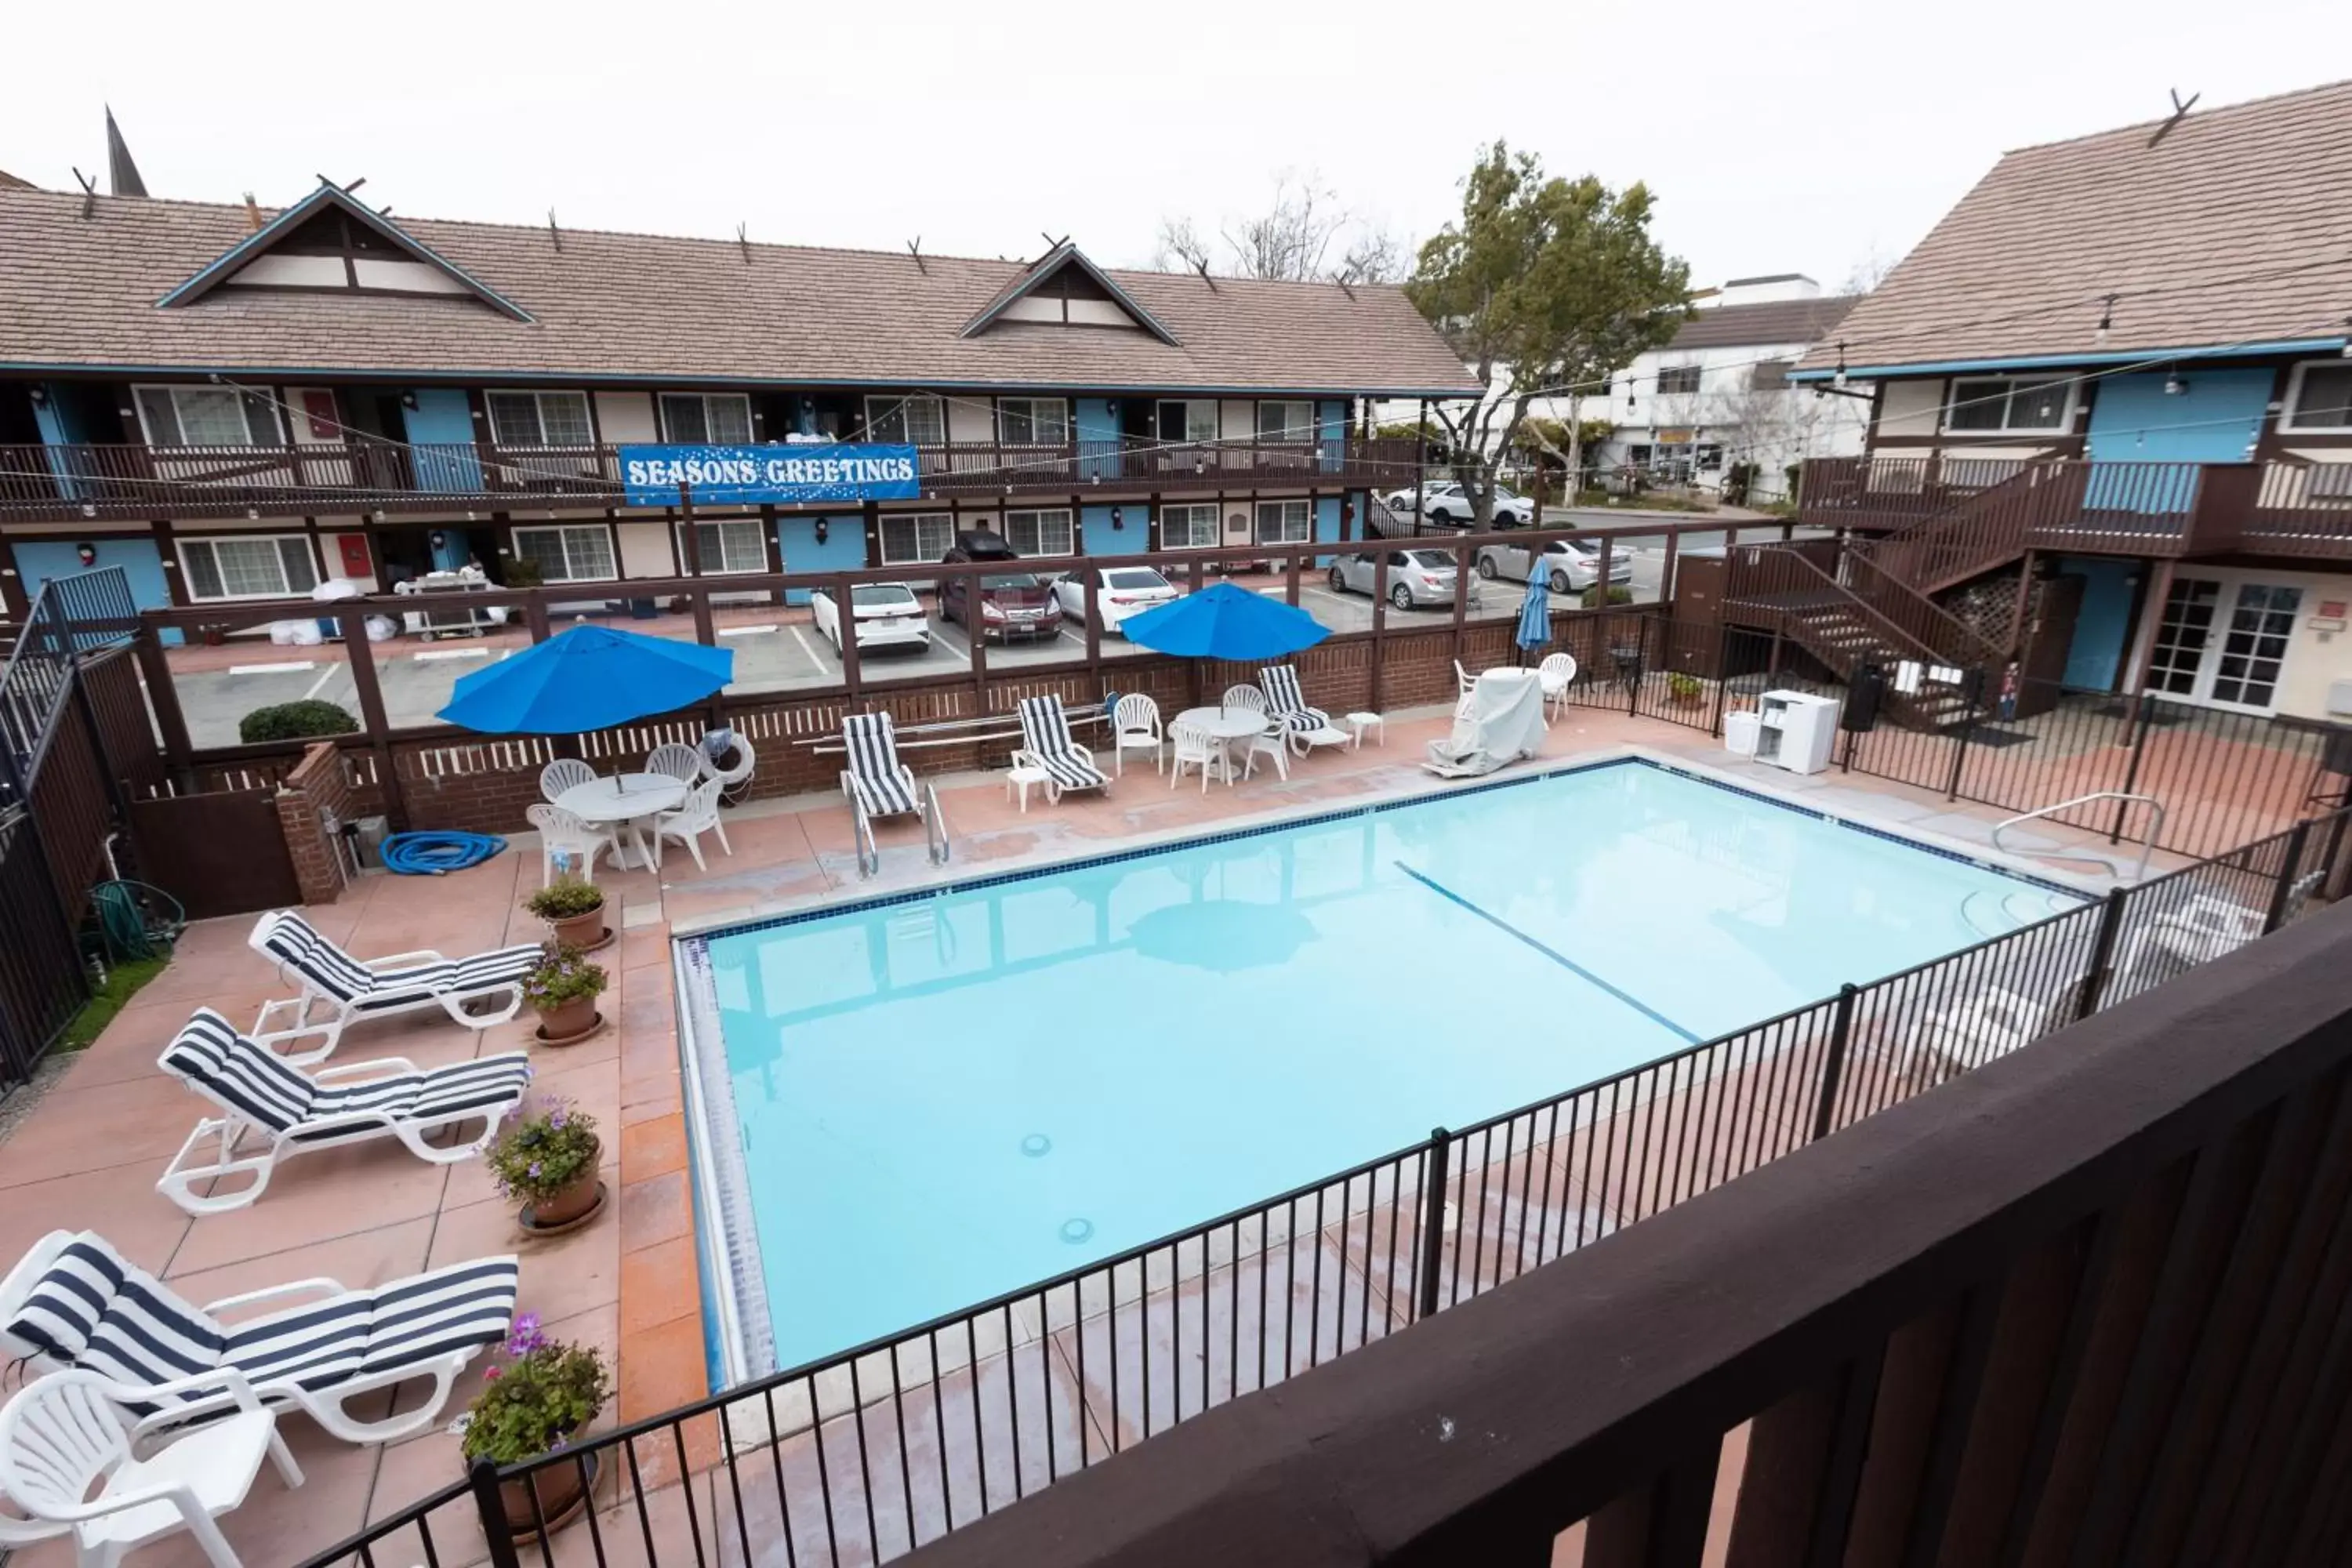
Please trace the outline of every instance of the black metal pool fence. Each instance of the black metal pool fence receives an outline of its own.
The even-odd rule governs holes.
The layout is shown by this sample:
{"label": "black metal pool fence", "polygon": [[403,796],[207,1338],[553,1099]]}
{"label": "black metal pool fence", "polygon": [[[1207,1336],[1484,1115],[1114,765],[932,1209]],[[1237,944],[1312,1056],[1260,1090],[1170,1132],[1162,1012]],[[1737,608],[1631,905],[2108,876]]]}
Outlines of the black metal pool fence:
{"label": "black metal pool fence", "polygon": [[[1970,947],[1469,1127],[1451,1131],[1160,1239],[817,1362],[778,1373],[502,1469],[487,1464],[310,1560],[309,1567],[607,1563],[833,1564],[889,1560],[1228,1400],[1267,1387],[1453,1306],[2275,930],[2332,890],[2348,818],[2341,809]],[[501,1484],[539,1523],[583,1485],[597,1505],[550,1536],[509,1529]]]}

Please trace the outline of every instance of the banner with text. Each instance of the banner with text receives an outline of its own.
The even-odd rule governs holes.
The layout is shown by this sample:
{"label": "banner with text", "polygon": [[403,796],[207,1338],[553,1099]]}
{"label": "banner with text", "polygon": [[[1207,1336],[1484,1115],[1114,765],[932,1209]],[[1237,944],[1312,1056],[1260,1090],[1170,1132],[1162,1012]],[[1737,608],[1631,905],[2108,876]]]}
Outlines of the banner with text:
{"label": "banner with text", "polygon": [[919,498],[917,447],[910,445],[794,443],[749,446],[621,446],[618,458],[629,506],[676,506],[683,485],[696,504],[795,504]]}

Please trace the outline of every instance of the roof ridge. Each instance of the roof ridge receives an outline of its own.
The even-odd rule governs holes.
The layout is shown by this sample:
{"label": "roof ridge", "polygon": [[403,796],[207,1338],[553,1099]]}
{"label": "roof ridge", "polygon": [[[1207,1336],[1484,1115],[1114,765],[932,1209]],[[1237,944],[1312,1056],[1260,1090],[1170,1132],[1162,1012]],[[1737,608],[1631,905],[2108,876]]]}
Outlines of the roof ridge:
{"label": "roof ridge", "polygon": [[[2181,118],[2185,123],[2207,121],[2214,118],[2267,107],[2289,100],[2352,89],[2352,78],[2290,89],[2189,112]],[[2002,151],[2001,161],[2016,155],[2107,139],[2154,129],[2177,117],[2168,113],[2098,131],[2021,144]]]}

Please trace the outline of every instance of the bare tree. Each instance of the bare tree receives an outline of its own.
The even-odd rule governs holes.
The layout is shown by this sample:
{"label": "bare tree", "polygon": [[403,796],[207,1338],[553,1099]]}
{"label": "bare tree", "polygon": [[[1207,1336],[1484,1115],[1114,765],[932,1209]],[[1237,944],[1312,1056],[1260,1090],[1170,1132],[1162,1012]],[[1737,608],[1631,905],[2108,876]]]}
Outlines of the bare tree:
{"label": "bare tree", "polygon": [[1318,177],[1285,171],[1276,176],[1272,200],[1264,211],[1253,216],[1227,219],[1218,230],[1224,252],[1230,253],[1230,267],[1220,269],[1214,250],[1189,215],[1163,219],[1159,228],[1154,265],[1226,272],[1240,277],[1276,280],[1391,281],[1402,273],[1403,248],[1392,235],[1350,212]]}
{"label": "bare tree", "polygon": [[1844,295],[1864,295],[1874,291],[1894,268],[1900,258],[1888,256],[1873,242],[1867,250],[1851,267],[1838,291]]}
{"label": "bare tree", "polygon": [[1208,268],[1212,254],[1190,217],[1162,218],[1151,264],[1160,270],[1202,270]]}

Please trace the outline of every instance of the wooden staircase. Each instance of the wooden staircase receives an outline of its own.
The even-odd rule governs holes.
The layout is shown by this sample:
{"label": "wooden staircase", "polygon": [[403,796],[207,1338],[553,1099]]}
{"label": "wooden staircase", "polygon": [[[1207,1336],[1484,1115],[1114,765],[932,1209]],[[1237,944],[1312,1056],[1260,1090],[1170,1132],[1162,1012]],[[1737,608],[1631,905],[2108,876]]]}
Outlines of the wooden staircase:
{"label": "wooden staircase", "polygon": [[1802,545],[1741,546],[1735,552],[1725,598],[1752,617],[1769,620],[1849,685],[1869,666],[1876,666],[1887,681],[1882,707],[1907,727],[1934,730],[1964,721],[1970,709],[1966,684],[1993,680],[2005,660],[2001,651],[1881,566],[1869,552],[1850,545],[1837,555],[1833,571],[1816,557],[1822,542]]}
{"label": "wooden staircase", "polygon": [[1869,547],[1879,566],[1924,596],[1943,591],[2021,560],[2038,529],[2059,524],[2084,509],[2087,464],[2051,460],[2029,464],[2007,479],[1961,498],[1933,515],[1886,535]]}

